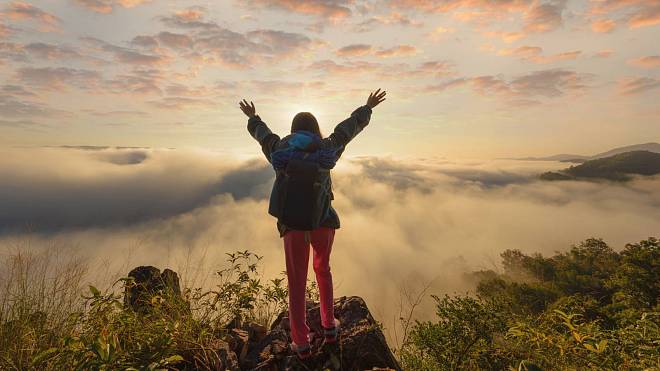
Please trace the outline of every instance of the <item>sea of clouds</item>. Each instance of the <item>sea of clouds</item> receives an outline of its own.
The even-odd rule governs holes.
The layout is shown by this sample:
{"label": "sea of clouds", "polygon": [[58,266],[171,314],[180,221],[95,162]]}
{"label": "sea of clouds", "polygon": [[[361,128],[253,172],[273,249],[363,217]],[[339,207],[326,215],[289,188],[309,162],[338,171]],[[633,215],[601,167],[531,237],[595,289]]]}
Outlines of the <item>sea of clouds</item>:
{"label": "sea of clouds", "polygon": [[[626,243],[660,235],[660,178],[638,178],[628,183],[590,182],[543,182],[536,179],[540,172],[564,168],[566,163],[502,160],[468,160],[356,157],[344,159],[333,172],[335,203],[342,224],[336,235],[332,259],[336,295],[358,295],[364,297],[386,326],[397,314],[402,287],[420,287],[431,281],[430,293],[441,294],[470,290],[463,273],[478,269],[498,269],[500,251],[514,248],[530,253],[552,254],[590,237],[601,237],[618,250]],[[264,158],[242,160],[207,151],[124,148],[16,148],[0,150],[0,253],[9,254],[17,245],[37,250],[67,244],[97,264],[94,280],[118,277],[139,264],[178,269],[186,285],[203,285],[223,263],[227,252],[247,249],[264,256],[263,272],[272,277],[284,271],[283,248],[272,218],[267,213],[267,202],[274,174]]]}

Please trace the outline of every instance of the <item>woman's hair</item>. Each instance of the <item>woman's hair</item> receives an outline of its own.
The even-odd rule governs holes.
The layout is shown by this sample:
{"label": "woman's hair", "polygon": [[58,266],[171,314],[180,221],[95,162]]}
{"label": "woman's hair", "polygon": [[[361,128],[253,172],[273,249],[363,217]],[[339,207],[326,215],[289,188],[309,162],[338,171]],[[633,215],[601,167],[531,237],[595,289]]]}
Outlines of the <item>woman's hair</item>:
{"label": "woman's hair", "polygon": [[302,130],[311,132],[316,134],[322,137],[318,122],[314,116],[309,112],[301,112],[296,114],[292,122],[291,131],[292,133]]}

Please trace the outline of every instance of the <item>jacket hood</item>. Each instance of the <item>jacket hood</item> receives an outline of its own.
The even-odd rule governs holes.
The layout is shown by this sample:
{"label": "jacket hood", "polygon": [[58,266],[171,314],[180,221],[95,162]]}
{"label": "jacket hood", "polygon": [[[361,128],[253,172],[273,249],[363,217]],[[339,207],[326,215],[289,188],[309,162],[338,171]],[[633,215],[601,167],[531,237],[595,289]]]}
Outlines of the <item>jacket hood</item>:
{"label": "jacket hood", "polygon": [[321,138],[314,133],[307,131],[301,131],[303,130],[292,133],[287,142],[289,146],[295,149],[307,152],[313,152],[317,150],[320,144]]}

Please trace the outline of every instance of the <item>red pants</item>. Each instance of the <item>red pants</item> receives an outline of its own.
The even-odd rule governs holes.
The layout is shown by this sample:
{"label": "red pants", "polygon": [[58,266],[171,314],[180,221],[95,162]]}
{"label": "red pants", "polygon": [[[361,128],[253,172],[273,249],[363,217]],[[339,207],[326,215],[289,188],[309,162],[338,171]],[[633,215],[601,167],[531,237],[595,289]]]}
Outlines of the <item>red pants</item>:
{"label": "red pants", "polygon": [[313,248],[313,265],[319,290],[321,319],[322,326],[328,328],[334,328],[335,324],[334,316],[332,275],[330,271],[329,260],[335,233],[335,229],[322,227],[309,232],[299,231],[289,231],[283,237],[284,241],[287,273],[289,294],[289,318],[293,343],[297,347],[304,347],[309,344],[308,338],[309,328],[306,323],[306,286],[309,258],[309,249],[310,241]]}

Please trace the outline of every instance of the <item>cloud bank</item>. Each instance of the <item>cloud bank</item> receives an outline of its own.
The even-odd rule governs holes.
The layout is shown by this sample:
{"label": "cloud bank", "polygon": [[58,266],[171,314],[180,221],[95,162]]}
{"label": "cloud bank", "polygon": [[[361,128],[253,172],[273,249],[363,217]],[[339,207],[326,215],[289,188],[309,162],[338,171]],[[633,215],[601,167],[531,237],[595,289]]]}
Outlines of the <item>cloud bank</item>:
{"label": "cloud bank", "polygon": [[[601,237],[616,247],[657,234],[660,223],[660,178],[641,178],[625,184],[572,182],[540,182],[535,177],[541,172],[566,166],[558,163],[505,161],[455,161],[432,159],[348,158],[335,170],[335,205],[343,225],[337,234],[332,263],[338,295],[362,295],[384,321],[392,320],[402,281],[433,282],[433,293],[461,291],[470,288],[461,275],[476,268],[497,268],[500,251],[515,247],[527,252],[553,253],[591,236]],[[265,256],[264,272],[272,277],[284,270],[282,249],[273,218],[267,215],[267,201],[274,173],[263,159],[242,161],[207,152],[126,148],[33,148],[3,150],[0,159],[0,247],[5,248],[18,240],[29,239],[33,246],[46,246],[53,241],[74,245],[122,275],[135,265],[169,266],[184,272],[186,277],[206,277],[221,265],[225,252],[248,249]]]}

